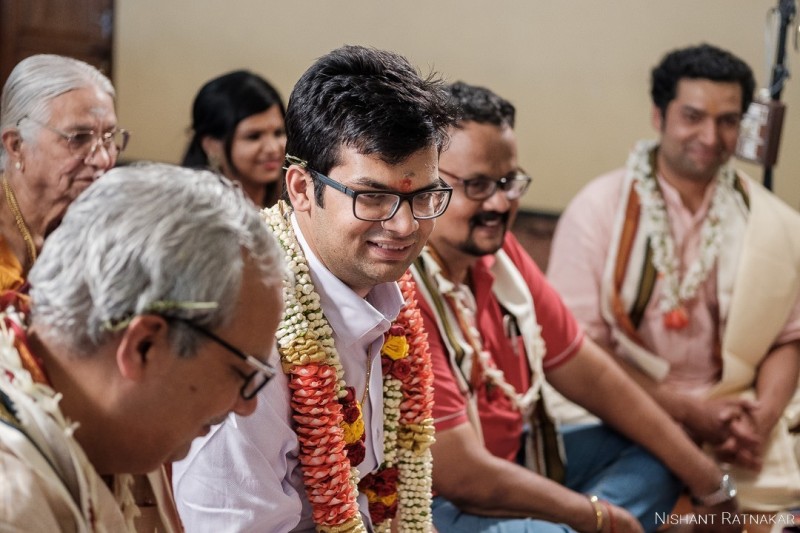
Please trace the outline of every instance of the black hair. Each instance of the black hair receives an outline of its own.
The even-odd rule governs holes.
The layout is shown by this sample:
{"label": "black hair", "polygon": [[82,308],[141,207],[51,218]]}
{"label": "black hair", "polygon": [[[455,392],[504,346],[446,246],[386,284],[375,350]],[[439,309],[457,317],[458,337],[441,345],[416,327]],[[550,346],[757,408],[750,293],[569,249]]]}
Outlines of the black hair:
{"label": "black hair", "polygon": [[651,95],[653,103],[661,112],[662,117],[666,116],[666,108],[676,95],[678,82],[682,79],[705,79],[717,82],[736,82],[742,87],[742,113],[746,112],[752,100],[755,87],[755,80],[751,69],[744,61],[727,51],[708,44],[699,45],[675,50],[667,54],[651,72]]}
{"label": "black hair", "polygon": [[453,123],[454,115],[442,82],[433,75],[423,79],[405,58],[393,52],[349,45],[335,50],[318,59],[301,77],[291,93],[286,114],[287,140],[287,154],[306,161],[315,181],[316,201],[321,207],[323,186],[314,176],[315,171],[327,174],[340,163],[340,149],[350,147],[365,155],[375,154],[388,164],[398,164],[420,150],[434,145],[440,152],[447,140],[447,129]]}
{"label": "black hair", "polygon": [[[183,166],[195,168],[206,168],[210,167],[208,156],[202,148],[202,139],[209,136],[223,142],[225,158],[234,171],[238,172],[231,159],[231,153],[235,132],[239,123],[249,117],[263,112],[275,105],[279,107],[281,115],[285,119],[286,110],[277,90],[265,79],[247,70],[237,70],[217,77],[204,84],[195,97],[192,109],[192,125],[193,135],[182,161]],[[267,185],[266,204],[272,204],[279,198],[282,184],[280,179],[276,183]]]}
{"label": "black hair", "polygon": [[507,126],[513,128],[515,123],[515,106],[485,87],[470,85],[460,80],[447,86],[450,94],[451,101],[457,108],[458,123],[471,121],[482,124],[492,124],[498,126]]}

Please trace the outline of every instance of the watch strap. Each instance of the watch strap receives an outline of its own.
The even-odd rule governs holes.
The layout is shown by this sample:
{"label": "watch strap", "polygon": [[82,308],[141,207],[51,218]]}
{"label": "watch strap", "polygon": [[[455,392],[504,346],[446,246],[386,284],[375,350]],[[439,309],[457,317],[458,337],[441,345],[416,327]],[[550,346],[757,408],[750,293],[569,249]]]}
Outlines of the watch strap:
{"label": "watch strap", "polygon": [[692,496],[692,502],[694,505],[706,507],[712,507],[731,500],[736,496],[737,490],[730,474],[726,473],[722,477],[719,488],[715,491],[702,497]]}

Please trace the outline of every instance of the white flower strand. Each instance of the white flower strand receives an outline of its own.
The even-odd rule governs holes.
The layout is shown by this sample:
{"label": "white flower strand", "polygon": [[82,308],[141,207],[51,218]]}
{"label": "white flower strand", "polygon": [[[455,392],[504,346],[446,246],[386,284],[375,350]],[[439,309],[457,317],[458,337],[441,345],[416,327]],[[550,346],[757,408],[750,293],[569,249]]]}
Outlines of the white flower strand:
{"label": "white flower strand", "polygon": [[435,430],[431,410],[433,402],[433,379],[427,335],[422,327],[421,318],[415,295],[415,285],[409,271],[398,282],[406,303],[397,322],[404,322],[407,333],[413,332],[410,339],[409,354],[413,359],[415,373],[408,384],[408,389],[403,391],[403,405],[407,405],[407,409],[401,413],[401,426],[398,432],[398,472],[400,481],[397,494],[399,530],[411,533],[428,533],[433,530],[431,510],[432,502],[432,457],[429,447],[435,441],[434,434]]}
{"label": "white flower strand", "polygon": [[[540,386],[540,380],[535,380],[524,394],[518,393],[514,387],[506,381],[503,371],[496,367],[489,352],[482,350],[478,352],[478,356],[483,374],[487,381],[500,389],[518,411],[527,417],[532,411],[533,407],[539,398]],[[541,327],[536,323],[532,344],[532,360],[543,360],[546,353],[546,346],[541,336]]]}
{"label": "white flower strand", "polygon": [[423,532],[432,530],[432,515],[430,509],[430,481],[432,477],[432,461],[430,449],[418,450],[401,448],[399,452],[398,469],[400,473],[400,478],[404,480],[402,490],[398,490],[399,518],[404,526],[404,531],[418,531]]}
{"label": "white flower strand", "polygon": [[388,375],[384,379],[384,462],[389,467],[395,466],[397,459],[398,431],[400,423],[401,412],[400,407],[403,397],[401,388],[403,383],[399,380]]}
{"label": "white flower strand", "polygon": [[[337,375],[336,395],[339,399],[346,395],[343,367],[333,342],[332,329],[322,313],[319,296],[314,289],[310,274],[310,270],[289,222],[289,211],[283,202],[279,202],[275,207],[261,211],[262,215],[281,245],[285,252],[289,269],[294,275],[295,280],[284,280],[283,289],[285,309],[283,317],[279,325],[277,335],[282,364],[286,366],[303,365],[311,363],[324,363],[333,367]],[[317,531],[331,531],[340,529],[355,533],[367,531],[357,510],[355,516],[344,524],[334,525],[317,525]],[[350,499],[356,507],[357,486],[359,481],[358,470],[350,464]],[[322,347],[315,355],[313,348]]]}
{"label": "white flower strand", "polygon": [[659,143],[655,141],[640,141],[629,157],[627,167],[633,178],[636,191],[640,199],[645,228],[650,237],[650,245],[653,251],[652,262],[654,267],[663,279],[659,306],[661,311],[666,313],[679,308],[685,303],[693,299],[713,268],[720,250],[722,238],[722,222],[726,217],[728,205],[725,201],[734,185],[735,173],[730,165],[723,166],[717,178],[717,185],[706,217],[700,231],[700,255],[688,268],[682,280],[679,279],[680,261],[676,254],[674,241],[670,230],[666,207],[650,164],[650,155]]}
{"label": "white flower strand", "polygon": [[[496,387],[505,395],[515,408],[525,417],[529,416],[540,395],[541,383],[542,376],[536,375],[527,391],[521,395],[506,379],[503,371],[497,367],[490,353],[482,349],[483,341],[481,334],[476,327],[467,324],[469,331],[463,333],[476,341],[475,349],[477,362],[480,366],[481,376],[490,384]],[[468,315],[475,317],[473,309],[475,305],[471,292],[465,293],[468,289],[453,283],[445,278],[436,276],[437,288],[448,296],[458,309],[457,311],[465,320]],[[534,324],[532,334],[529,360],[538,361],[543,361],[546,354],[546,345],[541,335],[542,327],[538,324]],[[469,297],[464,297],[468,293]]]}

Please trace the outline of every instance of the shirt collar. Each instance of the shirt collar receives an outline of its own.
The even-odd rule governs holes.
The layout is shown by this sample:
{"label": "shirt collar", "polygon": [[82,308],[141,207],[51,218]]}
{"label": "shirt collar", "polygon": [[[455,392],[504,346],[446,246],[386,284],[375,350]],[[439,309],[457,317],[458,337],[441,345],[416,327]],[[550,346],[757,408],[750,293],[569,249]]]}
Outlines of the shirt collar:
{"label": "shirt collar", "polygon": [[495,278],[492,268],[496,262],[495,254],[488,254],[480,257],[470,269],[468,275],[469,280],[467,284],[456,283],[448,279],[445,275],[442,267],[438,261],[435,249],[428,243],[423,249],[421,257],[424,269],[436,285],[436,290],[443,295],[455,298],[461,298],[462,291],[468,291],[480,310],[487,303]]}
{"label": "shirt collar", "polygon": [[389,329],[391,323],[398,315],[404,303],[402,294],[396,282],[381,283],[372,288],[364,299],[359,296],[341,280],[329,271],[309,247],[293,212],[291,219],[295,234],[308,263],[314,287],[319,296],[323,311],[341,346],[365,343],[369,344]]}
{"label": "shirt collar", "polygon": [[696,212],[692,214],[686,206],[685,206],[678,190],[672,185],[659,173],[657,176],[658,183],[665,203],[670,209],[683,214],[693,220],[703,220],[708,212],[715,191],[718,185],[718,181],[715,177],[705,189],[703,199]]}

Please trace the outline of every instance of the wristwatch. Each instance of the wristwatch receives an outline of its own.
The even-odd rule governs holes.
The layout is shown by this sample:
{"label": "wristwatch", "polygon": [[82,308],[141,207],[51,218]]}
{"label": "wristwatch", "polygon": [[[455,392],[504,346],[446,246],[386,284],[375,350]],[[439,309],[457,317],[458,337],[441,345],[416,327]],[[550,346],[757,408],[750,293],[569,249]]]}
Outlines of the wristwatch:
{"label": "wristwatch", "polygon": [[692,503],[697,506],[710,507],[732,500],[737,495],[737,490],[733,478],[727,473],[725,473],[721,480],[719,488],[715,491],[703,497],[692,496]]}

